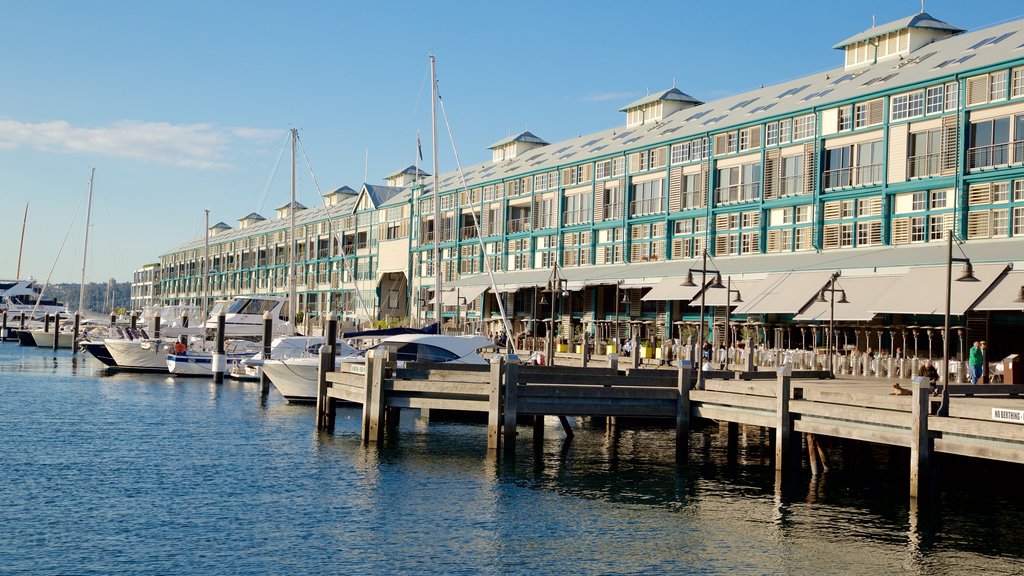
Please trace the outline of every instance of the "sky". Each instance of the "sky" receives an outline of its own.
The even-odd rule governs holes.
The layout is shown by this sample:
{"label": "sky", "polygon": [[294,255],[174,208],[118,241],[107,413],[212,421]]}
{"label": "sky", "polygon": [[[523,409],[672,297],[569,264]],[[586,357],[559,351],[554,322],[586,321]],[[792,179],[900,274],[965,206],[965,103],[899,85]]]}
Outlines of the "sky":
{"label": "sky", "polygon": [[[830,46],[867,28],[921,11],[919,0],[865,0],[855,3],[734,1],[558,2],[389,2],[213,0],[159,2],[108,0],[0,0],[0,279],[16,276],[22,217],[29,206],[20,276],[76,283],[81,275],[89,170],[96,168],[86,281],[129,280],[136,269],[202,233],[204,210],[210,210],[210,225],[222,220],[230,225],[254,210],[268,217],[290,197],[288,130],[297,127],[304,151],[297,177],[298,200],[307,206],[321,205],[320,195],[345,184],[354,188],[414,163],[419,132],[427,171],[432,161],[428,54],[436,54],[439,89],[461,161],[467,166],[490,160],[489,144],[526,129],[552,143],[626,123],[620,107],[648,93],[673,86],[706,101],[843,65],[842,54]],[[928,0],[926,10],[935,17],[969,30],[1024,17],[1020,0]],[[456,168],[455,157],[441,118],[438,152],[440,173]]]}

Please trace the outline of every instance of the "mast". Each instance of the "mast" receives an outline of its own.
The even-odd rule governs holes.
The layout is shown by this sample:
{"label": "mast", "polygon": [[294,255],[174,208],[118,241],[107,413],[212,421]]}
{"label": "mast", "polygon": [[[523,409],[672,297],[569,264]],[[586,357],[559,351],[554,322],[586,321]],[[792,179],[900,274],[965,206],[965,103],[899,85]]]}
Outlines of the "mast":
{"label": "mast", "polygon": [[298,134],[296,129],[292,127],[291,132],[292,158],[291,169],[291,201],[289,209],[290,221],[289,244],[290,244],[289,255],[288,281],[289,315],[293,322],[292,330],[295,330],[294,320],[297,316],[297,300],[294,264],[296,257],[295,217],[296,199],[296,154]]}
{"label": "mast", "polygon": [[27,223],[27,217],[29,205],[29,202],[26,202],[24,213],[23,222],[19,247],[19,248],[16,277],[15,278],[20,280],[21,278],[20,272],[24,239],[26,225]]}
{"label": "mast", "polygon": [[90,174],[89,185],[87,212],[85,224],[85,235],[83,245],[83,256],[79,299],[78,314],[80,315],[84,314],[85,308],[85,298],[86,292],[85,279],[88,249],[89,232],[91,217],[91,209],[95,168],[93,167]]}
{"label": "mast", "polygon": [[203,267],[202,289],[203,295],[203,305],[202,310],[204,318],[208,311],[208,283],[209,261],[209,209],[204,210],[205,216],[204,256]]}
{"label": "mast", "polygon": [[432,102],[431,106],[432,114],[433,183],[434,219],[434,244],[435,284],[435,320],[438,324],[438,333],[443,333],[442,279],[440,252],[439,244],[441,239],[442,225],[440,215],[438,164],[437,108],[436,55],[430,54],[431,79],[432,91]]}

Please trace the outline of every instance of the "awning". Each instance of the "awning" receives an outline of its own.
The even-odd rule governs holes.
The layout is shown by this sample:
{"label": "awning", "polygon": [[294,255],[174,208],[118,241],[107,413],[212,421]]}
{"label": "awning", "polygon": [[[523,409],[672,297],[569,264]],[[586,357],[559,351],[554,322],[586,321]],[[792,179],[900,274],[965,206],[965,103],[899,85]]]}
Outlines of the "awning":
{"label": "awning", "polygon": [[700,286],[682,286],[682,283],[686,281],[686,276],[682,277],[674,277],[666,278],[655,285],[647,294],[642,297],[642,301],[691,300],[698,291]]}
{"label": "awning", "polygon": [[1012,270],[1000,278],[972,309],[979,311],[1002,311],[1015,310],[1024,311],[1024,303],[1015,301],[1021,296],[1020,290],[1024,285],[1024,270]]}
{"label": "awning", "polygon": [[[885,276],[843,276],[837,279],[834,312],[834,321],[871,321],[875,315],[871,310],[883,295],[889,291],[902,276],[891,275]],[[830,317],[831,301],[832,295],[826,292],[825,296],[830,302],[821,303],[814,301],[800,314],[796,316],[793,320],[802,321],[828,321]],[[845,291],[848,303],[844,304],[839,303],[842,293],[838,292],[839,288]]]}
{"label": "awning", "polygon": [[[723,278],[723,285],[727,288],[707,288],[704,292],[704,306],[719,306],[723,307],[727,305],[727,292],[729,305],[734,309],[741,307],[749,300],[759,295],[770,286],[770,279],[766,278],[754,279],[733,279],[730,284],[727,278]],[[702,295],[696,294],[690,306],[698,306]],[[738,293],[745,302],[733,303]]]}
{"label": "awning", "polygon": [[[442,306],[448,306],[465,305],[474,301],[487,290],[488,286],[468,286],[464,287],[446,289],[442,291]],[[436,298],[430,301],[431,306],[436,303]]]}
{"label": "awning", "polygon": [[[942,315],[945,311],[945,291],[944,286],[947,281],[946,266],[931,266],[911,269],[896,282],[870,310],[875,313]],[[959,316],[965,314],[981,296],[1008,267],[1004,264],[983,264],[974,266],[974,273],[979,282],[957,282],[962,266],[958,264],[953,267],[953,276],[951,287],[950,313]]]}
{"label": "awning", "polygon": [[768,275],[759,294],[753,295],[749,298],[744,294],[745,303],[736,308],[736,312],[742,314],[795,314],[802,310],[828,281],[834,271],[803,271]]}

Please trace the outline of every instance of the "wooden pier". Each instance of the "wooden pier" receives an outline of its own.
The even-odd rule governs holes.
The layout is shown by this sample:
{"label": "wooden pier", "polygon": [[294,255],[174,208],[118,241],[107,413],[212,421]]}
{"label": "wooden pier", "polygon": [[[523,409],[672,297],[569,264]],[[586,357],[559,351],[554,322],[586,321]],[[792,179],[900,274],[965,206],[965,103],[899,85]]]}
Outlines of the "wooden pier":
{"label": "wooden pier", "polygon": [[[909,494],[916,498],[928,482],[932,454],[941,453],[1024,464],[1024,385],[952,385],[949,417],[936,416],[939,399],[932,397],[926,380],[915,378],[910,395],[890,395],[891,381],[822,380],[820,371],[791,372],[787,367],[774,372],[706,374],[704,389],[693,389],[693,372],[688,369],[631,369],[520,365],[515,358],[495,357],[490,365],[408,364],[400,367],[385,354],[369,354],[366,364],[345,364],[336,372],[323,357],[316,426],[332,432],[337,401],[362,404],[362,438],[365,444],[383,441],[386,428],[395,432],[401,408],[440,409],[487,413],[487,447],[514,456],[520,419],[538,421],[547,415],[562,417],[568,436],[572,433],[564,418],[569,416],[654,419],[674,423],[677,459],[687,458],[691,423],[702,418],[729,424],[729,442],[734,443],[739,424],[774,430],[775,468],[781,472],[801,470],[805,437],[812,471],[817,471],[816,437],[823,436],[910,448]],[[535,438],[544,428],[534,425]]]}

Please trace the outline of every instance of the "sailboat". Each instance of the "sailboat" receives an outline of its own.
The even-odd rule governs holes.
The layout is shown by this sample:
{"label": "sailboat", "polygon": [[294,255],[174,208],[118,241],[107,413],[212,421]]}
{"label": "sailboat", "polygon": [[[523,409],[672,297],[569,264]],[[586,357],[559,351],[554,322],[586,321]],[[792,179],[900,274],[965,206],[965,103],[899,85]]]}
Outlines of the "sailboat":
{"label": "sailboat", "polygon": [[0,341],[9,340],[17,340],[23,336],[27,345],[34,345],[30,331],[25,331],[25,335],[17,334],[18,330],[25,330],[25,324],[46,315],[67,312],[67,307],[53,299],[42,299],[42,289],[33,278],[21,279],[21,267],[26,226],[30,203],[26,202],[23,218],[15,279],[11,280],[0,280],[0,312],[6,312],[8,324],[0,335]]}

